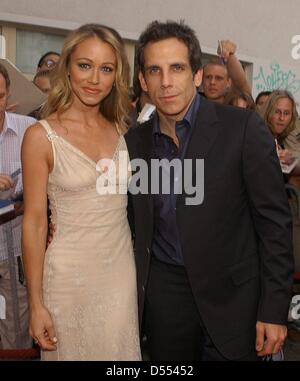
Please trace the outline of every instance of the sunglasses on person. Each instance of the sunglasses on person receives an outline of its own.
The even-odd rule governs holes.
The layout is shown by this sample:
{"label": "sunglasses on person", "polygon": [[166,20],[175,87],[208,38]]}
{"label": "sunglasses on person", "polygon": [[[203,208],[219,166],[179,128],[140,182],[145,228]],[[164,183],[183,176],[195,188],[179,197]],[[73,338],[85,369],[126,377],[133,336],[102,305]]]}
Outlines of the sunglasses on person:
{"label": "sunglasses on person", "polygon": [[40,66],[40,67],[45,66],[48,68],[52,68],[56,66],[57,63],[58,62],[51,59],[47,59],[43,61],[42,62]]}

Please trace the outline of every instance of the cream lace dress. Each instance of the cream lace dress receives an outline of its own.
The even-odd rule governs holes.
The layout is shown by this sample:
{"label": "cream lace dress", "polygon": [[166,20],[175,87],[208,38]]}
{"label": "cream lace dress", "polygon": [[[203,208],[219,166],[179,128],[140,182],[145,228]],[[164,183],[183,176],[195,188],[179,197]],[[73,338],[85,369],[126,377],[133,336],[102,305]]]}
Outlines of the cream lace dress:
{"label": "cream lace dress", "polygon": [[[53,222],[56,226],[56,231],[52,242],[45,253],[43,284],[44,302],[52,316],[58,340],[57,352],[42,352],[42,360],[141,360],[138,331],[136,275],[130,230],[127,219],[127,195],[125,190],[124,194],[99,194],[96,189],[96,181],[100,174],[96,169],[96,163],[74,146],[53,131],[44,119],[42,123],[52,144],[54,159],[54,167],[49,177],[48,186],[48,194]],[[118,173],[119,156],[128,161],[128,154],[125,139],[121,135],[113,159]],[[116,183],[123,181],[127,187],[126,180],[117,177]],[[105,180],[100,187],[106,187]]]}

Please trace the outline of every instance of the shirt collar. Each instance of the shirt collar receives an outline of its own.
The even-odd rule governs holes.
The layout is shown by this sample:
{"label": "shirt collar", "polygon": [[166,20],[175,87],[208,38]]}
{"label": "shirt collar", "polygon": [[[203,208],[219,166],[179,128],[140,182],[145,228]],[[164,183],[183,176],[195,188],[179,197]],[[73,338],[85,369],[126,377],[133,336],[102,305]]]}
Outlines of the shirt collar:
{"label": "shirt collar", "polygon": [[5,116],[4,121],[3,130],[1,135],[3,136],[5,135],[7,131],[11,131],[18,136],[19,131],[17,127],[12,121],[10,115],[10,113],[6,112],[5,111]]}
{"label": "shirt collar", "polygon": [[[194,123],[199,110],[200,102],[200,95],[197,91],[182,121],[179,121],[175,124],[184,124],[190,126],[188,127],[193,126]],[[159,119],[158,113],[156,112],[154,116],[154,121],[153,134],[161,134]]]}

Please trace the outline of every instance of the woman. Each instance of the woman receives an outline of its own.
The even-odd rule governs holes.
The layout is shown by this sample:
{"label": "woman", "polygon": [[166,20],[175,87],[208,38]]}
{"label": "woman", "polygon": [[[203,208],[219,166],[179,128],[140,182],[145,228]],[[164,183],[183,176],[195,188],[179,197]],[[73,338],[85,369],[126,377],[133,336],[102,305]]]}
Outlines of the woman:
{"label": "woman", "polygon": [[[140,360],[138,328],[136,278],[130,231],[127,219],[127,194],[108,194],[99,190],[98,181],[101,160],[107,159],[118,168],[118,157],[129,159],[123,134],[127,129],[127,118],[130,107],[128,96],[129,67],[120,35],[110,28],[91,24],[82,26],[66,39],[45,110],[45,119],[34,125],[27,131],[22,150],[25,209],[23,229],[23,252],[28,285],[30,309],[30,333],[42,349],[42,358],[46,360]],[[45,253],[47,230],[47,192],[50,202],[52,220],[56,227],[54,238]],[[102,168],[105,177],[107,168]]]}
{"label": "woman", "polygon": [[241,91],[231,90],[225,97],[224,105],[225,104],[226,104],[237,107],[250,109],[255,110],[255,104],[253,98],[252,100],[252,96],[246,93],[240,92]]}
{"label": "woman", "polygon": [[[284,163],[289,163],[292,159],[292,155],[290,151],[284,148],[284,142],[286,138],[296,127],[297,113],[295,101],[292,95],[287,90],[276,90],[271,93],[261,112],[263,118],[265,122],[270,129],[277,142],[277,148],[279,159]],[[291,174],[300,174],[300,164],[299,162]]]}

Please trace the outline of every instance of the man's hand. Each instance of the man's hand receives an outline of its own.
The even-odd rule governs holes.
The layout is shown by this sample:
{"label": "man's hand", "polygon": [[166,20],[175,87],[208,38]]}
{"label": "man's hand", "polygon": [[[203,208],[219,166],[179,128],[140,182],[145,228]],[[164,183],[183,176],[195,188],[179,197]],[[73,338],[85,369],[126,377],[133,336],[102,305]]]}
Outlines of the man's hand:
{"label": "man's hand", "polygon": [[0,175],[0,191],[5,191],[13,187],[14,186],[14,182],[12,178],[10,176],[4,175]]}
{"label": "man's hand", "polygon": [[286,338],[287,334],[287,327],[283,325],[265,323],[258,321],[256,325],[256,345],[257,355],[260,357],[277,353],[282,347]]}
{"label": "man's hand", "polygon": [[225,60],[226,63],[228,59],[228,58],[236,53],[237,48],[236,44],[229,40],[223,40],[221,41],[220,42],[221,47],[220,45],[218,48],[217,54]]}

